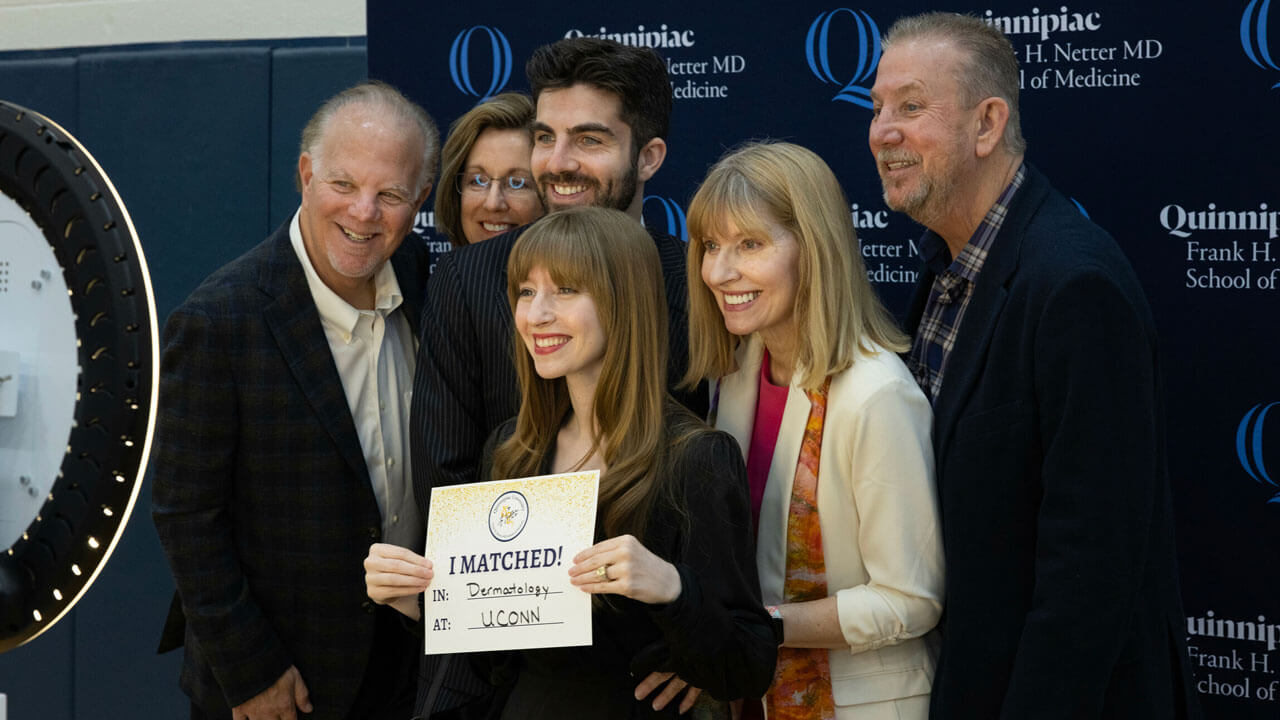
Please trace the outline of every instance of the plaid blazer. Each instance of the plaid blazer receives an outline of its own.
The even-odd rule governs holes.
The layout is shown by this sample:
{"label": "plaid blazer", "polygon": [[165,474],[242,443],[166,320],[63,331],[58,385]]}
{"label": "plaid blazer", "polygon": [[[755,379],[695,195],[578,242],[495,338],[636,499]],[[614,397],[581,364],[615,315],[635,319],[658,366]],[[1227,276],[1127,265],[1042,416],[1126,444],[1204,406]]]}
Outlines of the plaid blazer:
{"label": "plaid blazer", "polygon": [[[374,606],[366,596],[362,563],[370,544],[381,537],[381,520],[343,388],[300,263],[291,245],[287,223],[261,244],[212,274],[171,314],[164,329],[152,516],[174,575],[186,624],[181,686],[203,708],[238,705],[270,686],[291,665],[298,666],[315,708],[313,720],[345,717],[354,699],[366,667],[375,627]],[[404,298],[403,309],[416,335],[428,262],[425,246],[410,237],[391,258]]]}

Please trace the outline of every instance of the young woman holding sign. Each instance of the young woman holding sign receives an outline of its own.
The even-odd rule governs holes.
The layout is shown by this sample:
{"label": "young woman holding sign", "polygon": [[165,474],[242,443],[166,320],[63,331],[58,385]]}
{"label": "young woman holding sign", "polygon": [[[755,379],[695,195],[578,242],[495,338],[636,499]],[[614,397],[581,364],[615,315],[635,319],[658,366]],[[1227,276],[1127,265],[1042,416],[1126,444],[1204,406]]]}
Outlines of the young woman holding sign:
{"label": "young woman holding sign", "polygon": [[[508,292],[516,327],[516,367],[523,398],[518,416],[496,429],[479,476],[496,479],[595,469],[601,472],[596,535],[602,541],[574,556],[569,573],[574,585],[601,598],[593,603],[593,645],[518,651],[488,670],[513,681],[503,718],[626,717],[675,716],[675,704],[655,712],[649,699],[637,699],[637,682],[653,671],[679,675],[669,689],[686,682],[721,700],[761,696],[772,676],[777,640],[759,598],[751,536],[744,464],[733,438],[710,429],[676,403],[666,392],[666,312],[659,259],[653,241],[637,222],[619,211],[576,207],[550,215],[534,224],[516,243],[508,263]],[[370,597],[402,603],[386,593],[370,581]]]}

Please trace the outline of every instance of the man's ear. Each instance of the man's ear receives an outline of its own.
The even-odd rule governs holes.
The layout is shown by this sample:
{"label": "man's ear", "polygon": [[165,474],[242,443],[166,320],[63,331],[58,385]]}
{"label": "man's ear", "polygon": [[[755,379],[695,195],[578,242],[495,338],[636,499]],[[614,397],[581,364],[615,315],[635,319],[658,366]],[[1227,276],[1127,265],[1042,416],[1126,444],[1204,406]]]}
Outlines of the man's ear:
{"label": "man's ear", "polygon": [[991,97],[980,102],[976,110],[978,128],[975,151],[978,157],[985,158],[991,155],[1003,140],[1003,135],[1009,119],[1009,106],[1003,98]]}
{"label": "man's ear", "polygon": [[415,210],[424,204],[433,187],[433,182],[427,182],[421,192],[417,199]]}
{"label": "man's ear", "polygon": [[302,191],[310,184],[314,170],[312,160],[309,152],[302,152],[298,159],[298,176],[299,190]]}
{"label": "man's ear", "polygon": [[637,175],[641,182],[648,181],[658,170],[664,162],[667,151],[667,145],[663,139],[655,137],[647,142],[637,155]]}

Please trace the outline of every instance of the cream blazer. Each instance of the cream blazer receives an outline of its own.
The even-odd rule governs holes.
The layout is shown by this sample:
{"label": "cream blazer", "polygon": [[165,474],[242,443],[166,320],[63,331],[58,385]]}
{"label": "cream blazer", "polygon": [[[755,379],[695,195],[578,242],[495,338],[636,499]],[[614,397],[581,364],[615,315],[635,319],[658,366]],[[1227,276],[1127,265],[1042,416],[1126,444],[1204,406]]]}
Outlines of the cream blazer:
{"label": "cream blazer", "polygon": [[[935,637],[928,634],[940,618],[943,595],[943,558],[934,479],[930,405],[901,359],[879,347],[873,356],[859,355],[851,368],[831,378],[818,475],[818,502],[828,593],[837,597],[839,623],[848,646],[829,650],[832,689],[839,719],[850,718],[866,704],[913,698],[898,709],[923,718],[932,681],[936,651]],[[786,532],[792,486],[810,405],[807,396],[793,384],[786,404],[762,502],[757,547],[757,562],[764,603],[781,605],[786,556]],[[737,350],[738,371],[721,379],[715,426],[735,436],[745,456],[751,441],[764,344],[753,335]]]}

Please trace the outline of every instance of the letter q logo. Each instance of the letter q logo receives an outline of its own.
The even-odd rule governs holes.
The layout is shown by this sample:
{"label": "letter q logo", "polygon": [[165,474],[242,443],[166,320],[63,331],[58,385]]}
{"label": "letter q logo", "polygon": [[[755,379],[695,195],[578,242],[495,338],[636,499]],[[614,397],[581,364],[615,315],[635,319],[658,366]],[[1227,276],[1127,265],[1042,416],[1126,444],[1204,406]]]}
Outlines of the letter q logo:
{"label": "letter q logo", "polygon": [[[1267,445],[1264,441],[1264,426],[1268,412],[1280,402],[1272,402],[1266,405],[1258,404],[1248,411],[1239,424],[1236,435],[1236,448],[1238,458],[1243,468],[1253,480],[1261,484],[1265,483],[1274,487],[1280,487],[1271,477],[1265,465],[1264,450]],[[1267,502],[1271,503],[1280,503],[1280,492]]]}
{"label": "letter q logo", "polygon": [[[510,45],[504,34],[495,27],[475,26],[458,33],[450,49],[449,67],[452,80],[460,92],[485,100],[502,90],[509,80],[512,68],[512,53]],[[486,61],[490,71],[487,78],[482,73],[479,86],[475,81],[475,73],[484,71],[473,60]],[[489,53],[476,52],[473,57],[473,40],[483,49],[483,38],[487,36]]]}
{"label": "letter q logo", "polygon": [[[1271,0],[1251,0],[1244,10],[1240,25],[1240,36],[1243,49],[1248,58],[1258,67],[1280,71],[1280,67],[1271,55],[1267,35],[1268,31],[1267,27]],[[1279,82],[1272,89],[1280,88]]]}
{"label": "letter q logo", "polygon": [[[840,8],[819,14],[811,24],[806,37],[806,59],[813,74],[824,83],[841,86],[840,90],[832,99],[851,103],[870,109],[872,105],[868,89],[862,86],[875,71],[881,54],[880,33],[874,20],[866,12]],[[842,53],[838,60],[843,60],[847,57],[857,58],[851,74],[847,70],[839,75],[832,67],[832,53],[836,46],[845,47],[840,43],[832,43],[831,23],[847,14],[852,20],[856,34],[856,47],[849,53]]]}

